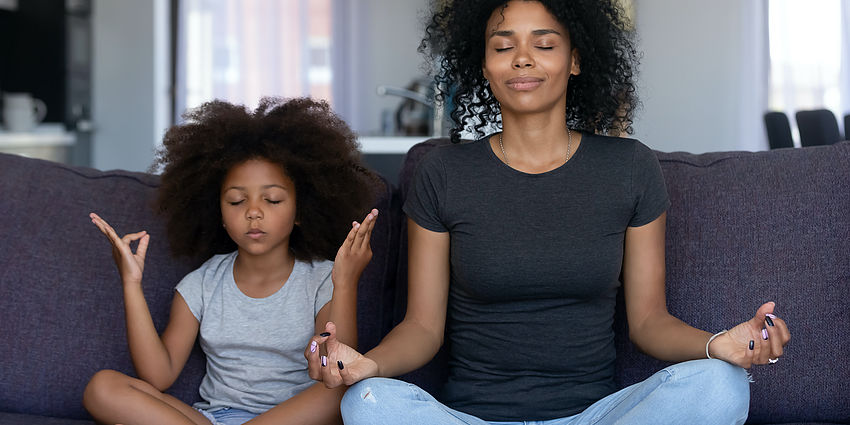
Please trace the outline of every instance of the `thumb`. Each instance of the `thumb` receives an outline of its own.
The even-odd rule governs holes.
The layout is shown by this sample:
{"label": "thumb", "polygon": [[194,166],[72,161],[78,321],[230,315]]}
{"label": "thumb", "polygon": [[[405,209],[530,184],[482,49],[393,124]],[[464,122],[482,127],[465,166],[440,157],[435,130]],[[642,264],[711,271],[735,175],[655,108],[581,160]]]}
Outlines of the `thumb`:
{"label": "thumb", "polygon": [[758,328],[762,328],[767,314],[772,314],[774,310],[775,306],[775,302],[768,302],[760,306],[755,315],[751,320],[751,323]]}
{"label": "thumb", "polygon": [[338,342],[336,338],[336,327],[334,323],[329,321],[325,326],[325,332],[329,334],[329,335],[326,341],[327,347],[329,351],[335,348]]}

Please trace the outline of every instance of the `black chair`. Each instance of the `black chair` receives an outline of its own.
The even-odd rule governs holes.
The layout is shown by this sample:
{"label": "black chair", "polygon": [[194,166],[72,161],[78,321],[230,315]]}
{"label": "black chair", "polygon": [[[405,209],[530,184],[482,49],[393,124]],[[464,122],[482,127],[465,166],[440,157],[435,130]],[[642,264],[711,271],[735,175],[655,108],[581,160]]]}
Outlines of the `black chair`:
{"label": "black chair", "polygon": [[803,146],[830,145],[842,139],[839,131],[836,117],[830,110],[822,109],[807,111],[798,111],[796,114],[796,119],[800,134],[801,144]]}
{"label": "black chair", "polygon": [[774,111],[765,113],[764,120],[770,149],[786,148],[790,148],[794,147],[792,135],[789,120],[786,113]]}
{"label": "black chair", "polygon": [[844,140],[850,140],[850,114],[848,114],[844,116],[844,131],[845,135]]}

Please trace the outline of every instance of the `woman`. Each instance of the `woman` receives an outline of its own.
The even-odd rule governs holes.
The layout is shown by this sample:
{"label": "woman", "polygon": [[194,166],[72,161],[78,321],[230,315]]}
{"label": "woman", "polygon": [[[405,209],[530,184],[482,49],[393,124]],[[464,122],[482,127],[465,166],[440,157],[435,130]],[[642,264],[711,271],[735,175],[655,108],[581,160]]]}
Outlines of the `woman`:
{"label": "woman", "polygon": [[[608,1],[561,1],[450,1],[432,20],[424,46],[443,58],[439,80],[456,84],[456,121],[481,134],[490,123],[501,124],[502,131],[476,141],[437,149],[422,160],[404,209],[409,217],[409,298],[406,318],[375,348],[363,356],[331,337],[318,339],[328,347],[329,367],[322,367],[317,355],[310,357],[311,376],[330,387],[353,384],[343,399],[342,412],[345,423],[419,423],[438,424],[543,421],[547,423],[685,423],[716,424],[743,423],[747,417],[749,392],[745,367],[776,361],[790,337],[785,322],[773,315],[774,303],[762,304],[751,320],[714,335],[691,327],[670,315],[666,309],[664,248],[666,208],[669,204],[659,164],[650,149],[635,140],[598,135],[632,131],[634,50],[623,25],[622,12]],[[613,313],[621,275],[631,340],[647,354],[676,364],[633,386],[617,392],[614,383]],[[442,345],[444,332],[448,339],[449,373],[440,402],[414,385],[388,379],[425,365]]]}

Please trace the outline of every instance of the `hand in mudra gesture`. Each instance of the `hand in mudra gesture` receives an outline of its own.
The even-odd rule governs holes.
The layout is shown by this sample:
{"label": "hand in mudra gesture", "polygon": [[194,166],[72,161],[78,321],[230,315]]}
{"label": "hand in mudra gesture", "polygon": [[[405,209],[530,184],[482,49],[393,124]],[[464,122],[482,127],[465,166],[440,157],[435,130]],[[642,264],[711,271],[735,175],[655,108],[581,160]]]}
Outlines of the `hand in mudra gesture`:
{"label": "hand in mudra gesture", "polygon": [[[133,233],[120,237],[109,224],[95,213],[91,213],[90,217],[92,221],[107,238],[112,245],[112,254],[122,280],[125,284],[140,284],[142,279],[146,252],[148,247],[150,236],[144,231]],[[138,241],[138,246],[135,253],[132,250],[131,243]]]}
{"label": "hand in mudra gesture", "polygon": [[[309,376],[315,380],[324,382],[326,387],[333,388],[343,385],[351,385],[364,379],[378,375],[377,363],[345,344],[336,339],[336,327],[333,322],[328,322],[325,326],[325,332],[313,337],[305,352],[305,356],[308,361]],[[323,351],[327,355],[321,355]]]}
{"label": "hand in mudra gesture", "polygon": [[719,336],[709,344],[709,352],[712,358],[717,358],[739,366],[743,368],[748,368],[755,364],[773,364],[783,355],[784,346],[790,341],[790,333],[785,321],[773,314],[775,306],[774,302],[767,302],[760,307],[753,318],[734,327],[726,333]]}

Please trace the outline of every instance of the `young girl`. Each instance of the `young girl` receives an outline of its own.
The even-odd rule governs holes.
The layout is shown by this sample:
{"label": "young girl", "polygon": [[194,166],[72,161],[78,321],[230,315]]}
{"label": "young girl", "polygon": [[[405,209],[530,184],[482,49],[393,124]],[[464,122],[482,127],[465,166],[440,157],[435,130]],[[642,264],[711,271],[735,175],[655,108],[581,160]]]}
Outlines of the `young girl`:
{"label": "young girl", "polygon": [[[344,390],[327,388],[310,380],[303,349],[315,332],[333,336],[356,346],[356,293],[359,276],[371,258],[370,235],[379,211],[372,209],[360,223],[352,221],[372,204],[375,177],[361,165],[354,134],[324,103],[301,98],[287,101],[265,98],[253,114],[241,107],[216,100],[186,114],[186,123],[168,130],[158,162],[164,166],[157,208],[166,218],[170,243],[175,255],[203,255],[211,258],[177,284],[167,328],[158,336],[143,296],[142,277],[150,236],[143,231],[120,237],[107,222],[92,212],[91,221],[109,238],[123,284],[129,348],[139,380],[108,369],[95,374],[85,390],[84,405],[96,420],[106,423],[141,424],[217,424],[266,423],[319,424],[339,422],[339,402]],[[178,378],[198,335],[207,360],[207,372],[199,389],[203,401],[192,407],[162,392]],[[135,254],[129,245],[139,242]],[[307,350],[319,353],[315,344]]]}
{"label": "young girl", "polygon": [[[665,296],[665,212],[669,203],[660,166],[653,152],[637,140],[607,136],[630,131],[635,102],[635,52],[618,2],[602,0],[466,0],[441,2],[428,27],[425,45],[441,66],[437,79],[454,90],[454,122],[467,124],[480,139],[434,149],[419,164],[403,209],[408,214],[409,272],[407,315],[375,348],[362,355],[331,337],[317,337],[328,349],[331,367],[317,368],[318,357],[310,356],[310,372],[329,386],[352,385],[340,405],[346,425],[384,423],[473,424],[538,423],[553,424],[743,424],[747,417],[749,390],[745,367],[776,362],[790,338],[787,324],[775,314],[773,302],[753,307],[753,317],[714,335],[687,325],[667,312]],[[643,352],[673,364],[642,382],[618,391],[614,379],[615,351],[613,326],[616,296],[622,284],[630,339]],[[437,399],[416,386],[386,378],[401,375],[429,362],[446,338],[449,375]],[[500,131],[485,133],[492,126]]]}

